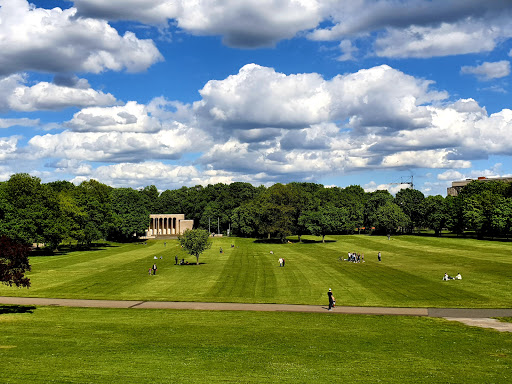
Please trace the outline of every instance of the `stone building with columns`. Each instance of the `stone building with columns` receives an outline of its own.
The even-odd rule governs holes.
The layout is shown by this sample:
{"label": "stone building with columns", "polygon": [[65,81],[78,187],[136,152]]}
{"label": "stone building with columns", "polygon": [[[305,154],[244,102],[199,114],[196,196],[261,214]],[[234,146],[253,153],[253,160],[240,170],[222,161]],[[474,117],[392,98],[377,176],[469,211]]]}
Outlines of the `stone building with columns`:
{"label": "stone building with columns", "polygon": [[182,234],[185,230],[189,229],[193,229],[193,220],[185,220],[185,214],[150,214],[150,222],[148,230],[146,232],[146,237],[151,238],[155,238],[161,236],[176,236]]}

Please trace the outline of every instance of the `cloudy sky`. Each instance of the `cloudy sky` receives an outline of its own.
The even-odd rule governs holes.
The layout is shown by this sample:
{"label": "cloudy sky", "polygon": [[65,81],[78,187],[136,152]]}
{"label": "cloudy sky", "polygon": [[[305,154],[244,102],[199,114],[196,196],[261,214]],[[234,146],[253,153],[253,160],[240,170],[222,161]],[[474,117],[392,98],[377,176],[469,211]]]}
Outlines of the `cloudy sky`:
{"label": "cloudy sky", "polygon": [[413,176],[415,187],[426,194],[444,194],[452,180],[482,176],[507,176],[512,174],[512,100],[511,96],[512,26],[512,0],[84,0],[56,1],[0,0],[0,182],[16,172],[27,172],[47,182],[57,180],[79,182],[92,178],[116,187],[142,187],[153,184],[161,190],[211,183],[240,181],[268,185],[278,182],[307,181],[343,187],[356,184],[370,190],[386,188],[395,193],[400,182]]}

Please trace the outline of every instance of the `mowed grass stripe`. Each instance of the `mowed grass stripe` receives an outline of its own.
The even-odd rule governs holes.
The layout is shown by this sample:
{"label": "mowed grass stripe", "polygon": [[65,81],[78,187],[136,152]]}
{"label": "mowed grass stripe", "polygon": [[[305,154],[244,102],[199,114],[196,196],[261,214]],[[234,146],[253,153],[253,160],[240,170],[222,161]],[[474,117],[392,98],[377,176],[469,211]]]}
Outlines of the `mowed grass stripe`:
{"label": "mowed grass stripe", "polygon": [[165,246],[158,242],[150,242],[146,245],[138,245],[110,247],[95,251],[75,252],[69,253],[76,256],[75,262],[70,262],[69,254],[61,261],[58,256],[53,256],[53,263],[43,263],[44,267],[53,269],[46,269],[46,272],[39,272],[37,262],[33,267],[34,272],[31,276],[32,286],[31,292],[39,294],[38,286],[45,285],[45,294],[54,297],[82,297],[87,294],[91,298],[108,298],[123,290],[125,285],[133,285],[134,281],[131,277],[147,275],[147,271],[152,264],[161,260],[154,260],[154,256],[170,259],[168,252],[178,250],[177,243]]}
{"label": "mowed grass stripe", "polygon": [[[384,237],[351,235],[326,237],[327,243],[318,242],[319,238],[305,235],[303,243],[278,244],[239,238],[214,238],[212,247],[200,256],[200,265],[174,266],[175,255],[195,265],[195,258],[186,254],[175,240],[150,241],[147,245],[135,244],[118,244],[95,251],[72,252],[64,255],[31,258],[33,271],[28,274],[33,286],[28,290],[0,286],[0,295],[69,298],[93,298],[131,300],[194,301],[309,304],[325,305],[327,301],[326,290],[332,288],[339,305],[450,307],[510,307],[512,271],[509,261],[512,257],[511,246],[507,243],[478,242],[470,239],[440,239],[425,237],[395,236],[389,241]],[[338,260],[347,258],[347,251],[364,253],[366,262],[356,264]],[[442,277],[446,271],[451,275],[461,272],[464,280],[443,282]],[[148,276],[148,270],[154,261],[158,266],[157,276]],[[281,256],[286,259],[285,268],[279,268],[278,260]],[[377,262],[377,251],[382,251],[382,263]],[[497,249],[492,252],[483,252],[489,245]],[[458,244],[464,251],[454,251]],[[443,240],[448,246],[442,248]]]}

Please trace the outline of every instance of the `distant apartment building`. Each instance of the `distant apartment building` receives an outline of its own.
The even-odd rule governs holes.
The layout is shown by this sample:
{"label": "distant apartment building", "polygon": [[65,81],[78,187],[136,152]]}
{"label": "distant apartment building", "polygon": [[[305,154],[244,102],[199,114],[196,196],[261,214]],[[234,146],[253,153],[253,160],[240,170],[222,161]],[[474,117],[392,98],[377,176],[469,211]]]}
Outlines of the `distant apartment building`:
{"label": "distant apartment building", "polygon": [[479,177],[476,179],[467,179],[459,181],[454,181],[452,182],[452,186],[447,188],[447,195],[452,196],[457,196],[464,187],[465,186],[473,181],[477,181],[486,182],[493,181],[512,182],[512,177],[501,177],[491,178],[483,177]]}

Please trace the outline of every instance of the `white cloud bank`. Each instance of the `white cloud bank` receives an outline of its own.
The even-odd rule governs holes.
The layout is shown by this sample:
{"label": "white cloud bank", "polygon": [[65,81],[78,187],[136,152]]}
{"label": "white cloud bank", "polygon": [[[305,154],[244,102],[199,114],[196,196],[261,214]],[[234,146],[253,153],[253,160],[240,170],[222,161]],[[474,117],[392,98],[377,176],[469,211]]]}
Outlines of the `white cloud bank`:
{"label": "white cloud bank", "polygon": [[246,47],[250,48],[273,45],[283,39],[292,38],[300,31],[314,28],[322,19],[320,12],[320,2],[315,0],[247,0],[243,1],[235,0],[177,0],[172,2],[164,0],[130,0],[128,5],[125,1],[75,0],[74,3],[80,15],[115,20],[134,20],[150,24],[166,24],[169,19],[174,19],[180,29],[195,35],[221,35],[226,45],[234,47]]}
{"label": "white cloud bank", "polygon": [[144,70],[162,58],[153,41],[138,39],[133,32],[127,32],[122,36],[104,20],[76,17],[76,8],[63,10],[59,8],[49,9],[37,8],[24,0],[0,0],[0,77],[23,71],[37,71],[54,73],[63,72],[86,72],[99,73],[107,70],[136,72]]}
{"label": "white cloud bank", "polygon": [[[315,181],[322,178],[354,171],[425,168],[438,169],[460,169],[470,167],[473,160],[493,155],[509,155],[512,151],[512,142],[504,139],[512,127],[512,110],[506,109],[490,115],[472,98],[449,102],[447,93],[435,90],[431,81],[414,77],[385,65],[327,79],[315,73],[285,75],[267,67],[250,64],[241,68],[239,72],[222,80],[209,81],[200,91],[202,99],[189,105],[158,98],[145,105],[130,101],[122,106],[84,108],[63,126],[69,128],[63,132],[34,136],[26,147],[18,148],[17,138],[4,138],[0,150],[4,160],[43,159],[60,172],[71,174],[78,178],[96,177],[103,181],[111,181],[116,185],[142,185],[146,179],[150,184],[161,175],[169,175],[166,187],[179,182],[187,185],[202,184],[207,180],[248,181],[256,184],[290,180]],[[188,165],[168,165],[174,161],[187,158]],[[92,166],[95,162],[108,164],[96,168]],[[153,166],[157,173],[146,170]]]}
{"label": "white cloud bank", "polygon": [[[196,35],[220,35],[228,46],[249,48],[274,45],[280,40],[292,38],[302,33],[317,41],[340,41],[342,53],[338,60],[350,60],[355,49],[351,44],[350,39],[365,39],[374,42],[374,54],[386,57],[428,57],[491,51],[503,40],[512,37],[512,27],[509,21],[512,16],[512,3],[508,1],[492,0],[410,0],[406,2],[386,0],[355,0],[349,1],[327,0],[250,0],[242,2],[238,0],[178,0],[171,2],[164,0],[130,0],[127,7],[126,1],[74,0],[79,15],[115,20],[135,20],[145,23],[162,25],[173,19],[181,30]],[[371,36],[379,33],[376,40]]]}

